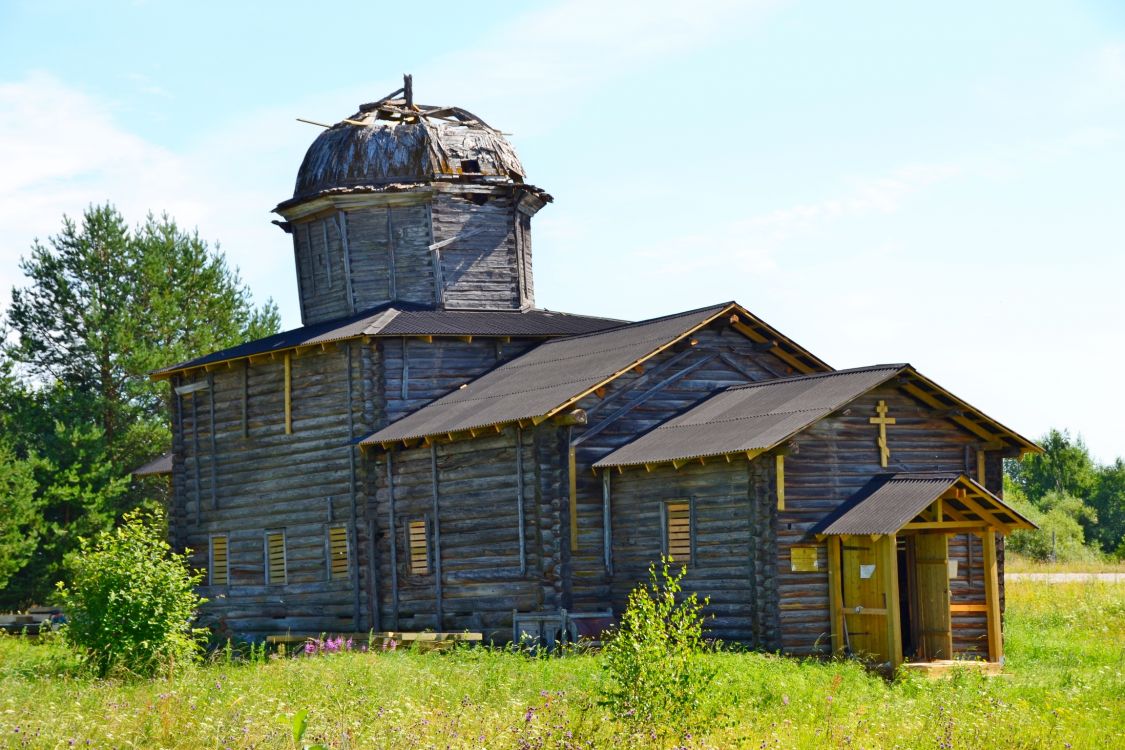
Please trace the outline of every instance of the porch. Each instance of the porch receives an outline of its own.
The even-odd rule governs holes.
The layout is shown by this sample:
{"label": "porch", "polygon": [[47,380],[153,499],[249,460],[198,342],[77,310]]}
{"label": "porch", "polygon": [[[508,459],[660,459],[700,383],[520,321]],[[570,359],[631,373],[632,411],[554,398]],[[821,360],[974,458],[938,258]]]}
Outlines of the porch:
{"label": "porch", "polygon": [[[975,663],[987,673],[999,672],[1003,659],[997,536],[1034,525],[965,474],[940,474],[896,474],[879,477],[816,528],[817,538],[827,542],[830,620],[833,653],[859,657],[893,671],[903,664],[935,674]],[[950,586],[958,561],[950,558],[949,537],[968,533],[980,541],[983,584],[966,596],[964,589],[955,602]],[[954,648],[954,618],[972,614],[985,619],[985,654]]]}

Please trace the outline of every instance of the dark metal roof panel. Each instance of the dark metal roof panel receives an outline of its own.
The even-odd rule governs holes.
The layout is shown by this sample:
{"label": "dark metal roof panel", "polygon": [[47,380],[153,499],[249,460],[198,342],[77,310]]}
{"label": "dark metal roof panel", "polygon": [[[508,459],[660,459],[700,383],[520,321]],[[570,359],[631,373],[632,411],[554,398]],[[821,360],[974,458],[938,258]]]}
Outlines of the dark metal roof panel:
{"label": "dark metal roof panel", "polygon": [[380,306],[351,317],[297,328],[179,363],[156,371],[156,375],[282,350],[335,342],[363,336],[407,336],[411,335],[468,336],[556,337],[587,333],[625,325],[625,321],[535,309],[526,311],[460,311],[427,309],[399,302]]}
{"label": "dark metal roof panel", "polygon": [[867,485],[837,511],[814,529],[813,533],[843,535],[894,534],[954,485],[961,476],[956,473],[942,474],[897,474],[878,478]]}
{"label": "dark metal roof panel", "polygon": [[730,387],[717,393],[693,408],[661,425],[596,462],[595,467],[646,464],[755,450],[767,450],[874,387],[886,381],[905,369],[906,365],[894,364],[783,379]]}
{"label": "dark metal roof panel", "polygon": [[734,303],[723,304],[636,323],[600,332],[552,340],[472,381],[461,388],[360,441],[365,444],[407,440],[488,426],[545,415],[711,319]]}

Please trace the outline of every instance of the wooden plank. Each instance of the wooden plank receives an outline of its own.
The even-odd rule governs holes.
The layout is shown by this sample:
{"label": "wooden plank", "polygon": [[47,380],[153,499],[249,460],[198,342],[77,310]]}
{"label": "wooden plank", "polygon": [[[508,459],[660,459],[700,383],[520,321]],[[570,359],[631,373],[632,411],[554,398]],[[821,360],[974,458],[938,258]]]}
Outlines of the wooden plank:
{"label": "wooden plank", "polygon": [[[919,608],[922,655],[926,660],[953,658],[950,610],[950,594],[948,572],[948,547],[946,535],[941,533],[920,534],[915,537],[917,596]],[[940,564],[926,564],[934,561]]]}
{"label": "wooden plank", "polygon": [[880,540],[881,550],[881,559],[884,575],[884,594],[888,615],[886,623],[889,651],[887,655],[893,669],[903,662],[900,612],[899,605],[899,588],[897,558],[897,536],[892,534],[884,537]]}
{"label": "wooden plank", "polygon": [[572,443],[568,450],[568,470],[569,504],[570,546],[571,552],[577,552],[579,548],[579,537],[577,494],[577,470],[576,449]]}
{"label": "wooden plank", "polygon": [[784,455],[777,455],[775,459],[777,510],[785,510],[785,459]]}
{"label": "wooden plank", "polygon": [[292,434],[292,403],[291,399],[292,387],[292,374],[291,353],[287,350],[284,355],[284,407],[285,429],[285,434]]}
{"label": "wooden plank", "polygon": [[1000,662],[1003,657],[1003,647],[1001,625],[1001,616],[999,594],[998,565],[996,547],[996,534],[994,530],[989,529],[984,532],[982,540],[986,606],[987,610],[987,634],[989,654],[989,660],[993,662]]}
{"label": "wooden plank", "polygon": [[828,608],[831,618],[832,653],[839,653],[844,650],[844,631],[843,627],[844,615],[840,613],[840,536],[828,536]]}

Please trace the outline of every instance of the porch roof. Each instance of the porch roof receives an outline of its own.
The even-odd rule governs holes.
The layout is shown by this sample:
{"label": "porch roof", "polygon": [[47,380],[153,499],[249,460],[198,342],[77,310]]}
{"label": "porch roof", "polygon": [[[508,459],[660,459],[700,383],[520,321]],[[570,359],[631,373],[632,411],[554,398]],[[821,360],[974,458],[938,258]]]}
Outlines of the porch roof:
{"label": "porch roof", "polygon": [[[1007,533],[1015,529],[1035,529],[1035,525],[977,482],[962,473],[897,473],[877,476],[811,531],[817,535],[876,535],[894,534],[906,529],[941,531],[970,530],[974,527],[991,528]],[[916,520],[923,511],[939,499],[943,500],[943,520]]]}

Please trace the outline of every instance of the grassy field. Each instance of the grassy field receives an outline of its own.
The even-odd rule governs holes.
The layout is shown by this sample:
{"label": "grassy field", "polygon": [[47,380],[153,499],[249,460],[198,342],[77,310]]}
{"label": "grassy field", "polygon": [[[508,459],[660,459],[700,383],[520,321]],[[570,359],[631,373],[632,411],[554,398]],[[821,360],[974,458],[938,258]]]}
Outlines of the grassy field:
{"label": "grassy field", "polygon": [[1118,748],[1125,733],[1125,585],[1085,583],[1050,584],[1009,583],[1006,675],[990,679],[967,675],[934,683],[911,677],[889,683],[850,663],[815,663],[759,654],[725,653],[711,656],[719,671],[700,728],[689,738],[642,731],[598,705],[599,660],[590,654],[544,659],[479,648],[444,654],[358,653],[272,660],[265,664],[227,664],[221,659],[171,680],[95,680],[82,676],[60,645],[35,643],[12,637],[0,639],[0,748],[293,748],[282,718],[302,709],[309,711],[308,741],[334,748],[600,748],[604,747],[779,748],[863,747],[870,748]]}
{"label": "grassy field", "polygon": [[1073,561],[1053,563],[1043,562],[1009,552],[1006,555],[1005,572],[1030,573],[1125,573],[1125,560],[1118,560],[1100,559],[1085,561]]}

